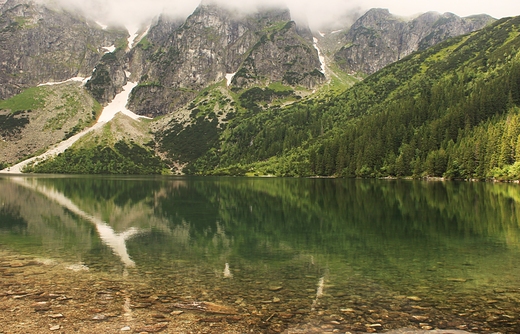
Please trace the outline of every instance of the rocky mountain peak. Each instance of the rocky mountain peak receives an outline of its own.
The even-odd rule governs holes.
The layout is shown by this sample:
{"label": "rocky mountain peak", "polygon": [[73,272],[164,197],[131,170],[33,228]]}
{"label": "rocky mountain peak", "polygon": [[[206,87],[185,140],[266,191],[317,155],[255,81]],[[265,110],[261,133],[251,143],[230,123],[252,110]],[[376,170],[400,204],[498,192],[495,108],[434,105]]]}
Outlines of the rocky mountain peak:
{"label": "rocky mountain peak", "polygon": [[397,18],[390,13],[388,9],[384,8],[372,8],[359,18],[352,26],[353,29],[358,28],[356,27],[370,25],[380,23],[384,20],[397,20]]}
{"label": "rocky mountain peak", "polygon": [[473,17],[463,18],[451,13],[440,14],[435,12],[428,12],[408,21],[392,14],[386,9],[371,9],[357,20],[350,29],[345,32],[342,39],[343,47],[335,53],[334,57],[342,69],[352,73],[372,74],[389,64],[398,60],[410,54],[415,51],[424,49],[449,38],[469,33],[482,28],[493,21],[491,17],[484,15]]}
{"label": "rocky mountain peak", "polygon": [[312,36],[309,29],[298,28],[291,19],[289,10],[285,8],[266,8],[250,13],[243,13],[209,2],[203,2],[184,23],[167,34],[157,34],[158,29],[164,32],[168,30],[158,24],[150,29],[149,35],[154,37],[149,46],[136,49],[131,56],[132,72],[139,73],[140,84],[134,91],[131,107],[141,115],[154,116],[168,113],[189,101],[201,89],[211,84],[224,80],[226,76],[232,77],[231,88],[240,90],[255,85],[265,85],[275,81],[283,82],[290,85],[301,85],[311,88],[324,79],[314,71],[320,69],[319,57],[312,45]]}

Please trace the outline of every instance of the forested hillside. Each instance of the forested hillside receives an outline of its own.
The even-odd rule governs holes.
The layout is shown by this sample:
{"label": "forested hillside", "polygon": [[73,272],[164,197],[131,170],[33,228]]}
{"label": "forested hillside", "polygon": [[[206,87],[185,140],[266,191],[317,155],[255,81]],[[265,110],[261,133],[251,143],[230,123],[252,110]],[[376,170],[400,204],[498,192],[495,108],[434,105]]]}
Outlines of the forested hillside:
{"label": "forested hillside", "polygon": [[452,178],[520,178],[520,17],[503,19],[475,33],[446,41],[423,52],[415,53],[385,68],[340,94],[331,93],[318,99],[303,100],[288,107],[271,108],[266,111],[251,110],[239,112],[223,132],[217,144],[208,150],[206,154],[188,166],[185,172],[204,174],[267,174],[293,176],[400,177],[442,176]]}
{"label": "forested hillside", "polygon": [[154,153],[152,136],[148,127],[149,122],[134,120],[127,116],[119,113],[109,122],[85,135],[72,146],[62,153],[45,160],[25,165],[24,172],[45,173],[76,174],[132,174],[147,175],[162,174],[167,167],[164,162]]}

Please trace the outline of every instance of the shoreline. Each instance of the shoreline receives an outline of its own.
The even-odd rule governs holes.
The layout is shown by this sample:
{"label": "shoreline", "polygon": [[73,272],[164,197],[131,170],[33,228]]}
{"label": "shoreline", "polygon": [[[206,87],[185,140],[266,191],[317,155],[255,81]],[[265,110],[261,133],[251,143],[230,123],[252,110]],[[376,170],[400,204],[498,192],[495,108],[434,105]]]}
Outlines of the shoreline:
{"label": "shoreline", "polygon": [[27,177],[84,177],[88,176],[103,177],[187,177],[227,177],[232,178],[236,177],[268,179],[276,178],[299,179],[338,179],[361,180],[401,180],[414,181],[437,182],[472,182],[495,183],[509,183],[520,184],[520,179],[509,180],[491,179],[481,179],[475,178],[471,179],[457,178],[433,177],[420,177],[416,178],[412,177],[395,177],[391,176],[383,177],[366,177],[368,178],[358,177],[328,176],[301,176],[293,177],[269,175],[218,175],[210,174],[206,175],[190,174],[75,174],[53,173],[28,173],[7,171],[8,167],[0,171],[0,176]]}

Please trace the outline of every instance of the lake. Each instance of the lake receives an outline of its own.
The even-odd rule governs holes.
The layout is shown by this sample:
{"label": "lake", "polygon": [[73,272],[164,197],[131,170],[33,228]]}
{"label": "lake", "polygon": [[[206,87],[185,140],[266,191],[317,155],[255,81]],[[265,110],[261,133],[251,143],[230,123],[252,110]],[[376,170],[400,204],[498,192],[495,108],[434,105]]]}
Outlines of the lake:
{"label": "lake", "polygon": [[197,302],[234,311],[213,314],[246,314],[253,331],[284,332],[377,332],[406,327],[422,329],[444,328],[486,333],[520,333],[520,186],[512,184],[386,180],[244,178],[154,177],[12,176],[0,178],[0,248],[47,261],[66,263],[72,272],[102,273],[140,286],[164,306],[193,313]]}

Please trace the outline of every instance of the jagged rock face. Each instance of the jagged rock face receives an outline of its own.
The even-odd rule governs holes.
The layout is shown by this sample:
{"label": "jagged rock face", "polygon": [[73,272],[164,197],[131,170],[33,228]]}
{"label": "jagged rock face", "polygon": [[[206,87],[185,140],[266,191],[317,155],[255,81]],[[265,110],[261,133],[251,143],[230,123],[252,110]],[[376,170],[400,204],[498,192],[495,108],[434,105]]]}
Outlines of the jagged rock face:
{"label": "jagged rock face", "polygon": [[[132,71],[141,72],[140,85],[134,89],[130,106],[135,112],[152,117],[170,112],[193,97],[199,91],[210,84],[224,80],[226,75],[242,71],[247,76],[247,80],[235,79],[232,84],[239,89],[254,84],[266,84],[273,81],[282,81],[287,72],[297,73],[284,82],[296,85],[301,85],[312,88],[324,78],[313,71],[320,68],[318,53],[312,46],[312,39],[309,33],[302,34],[291,21],[289,10],[266,10],[250,15],[244,16],[214,5],[201,5],[184,23],[165,38],[167,31],[162,22],[151,28],[148,36],[146,50],[143,44],[140,49],[132,54]],[[159,96],[168,100],[158,101]]]}
{"label": "jagged rock face", "polygon": [[35,3],[16,0],[9,0],[2,7],[0,11],[0,83],[0,99],[4,99],[17,94],[24,88],[51,81],[62,81],[77,76],[88,77],[104,53],[101,47],[108,47],[114,45],[118,40],[126,38],[126,31],[106,31],[78,16],[58,9],[52,9]]}
{"label": "jagged rock face", "polygon": [[129,68],[130,66],[133,81],[147,81],[147,76],[145,76],[144,80],[140,78],[151,70],[151,63],[149,60],[154,53],[158,51],[158,47],[165,43],[169,40],[174,31],[184,23],[184,20],[173,19],[161,14],[154,23],[152,23],[147,33],[135,47],[129,52],[128,56]]}
{"label": "jagged rock face", "polygon": [[249,54],[240,70],[236,73],[232,81],[232,84],[242,88],[260,84],[263,82],[274,82],[278,81],[293,86],[298,85],[302,85],[309,88],[313,88],[320,83],[322,83],[324,78],[323,74],[319,71],[320,65],[319,59],[315,57],[316,50],[310,45],[305,43],[301,43],[301,37],[296,31],[296,27],[295,23],[291,21],[286,24],[281,30],[276,31],[269,35],[264,35]]}
{"label": "jagged rock face", "polygon": [[105,54],[96,66],[93,74],[90,80],[85,84],[85,88],[90,91],[94,98],[103,105],[107,105],[116,95],[122,91],[122,87],[127,83],[127,78],[124,69],[124,64],[119,59],[116,52]]}
{"label": "jagged rock face", "polygon": [[372,9],[355,22],[344,37],[344,45],[334,56],[336,62],[345,70],[354,73],[372,74],[389,64],[394,62],[418,50],[425,49],[446,39],[475,31],[494,21],[491,17],[485,15],[462,18],[450,13],[440,14],[432,12],[426,13],[411,21],[405,21],[391,14],[385,9]]}

